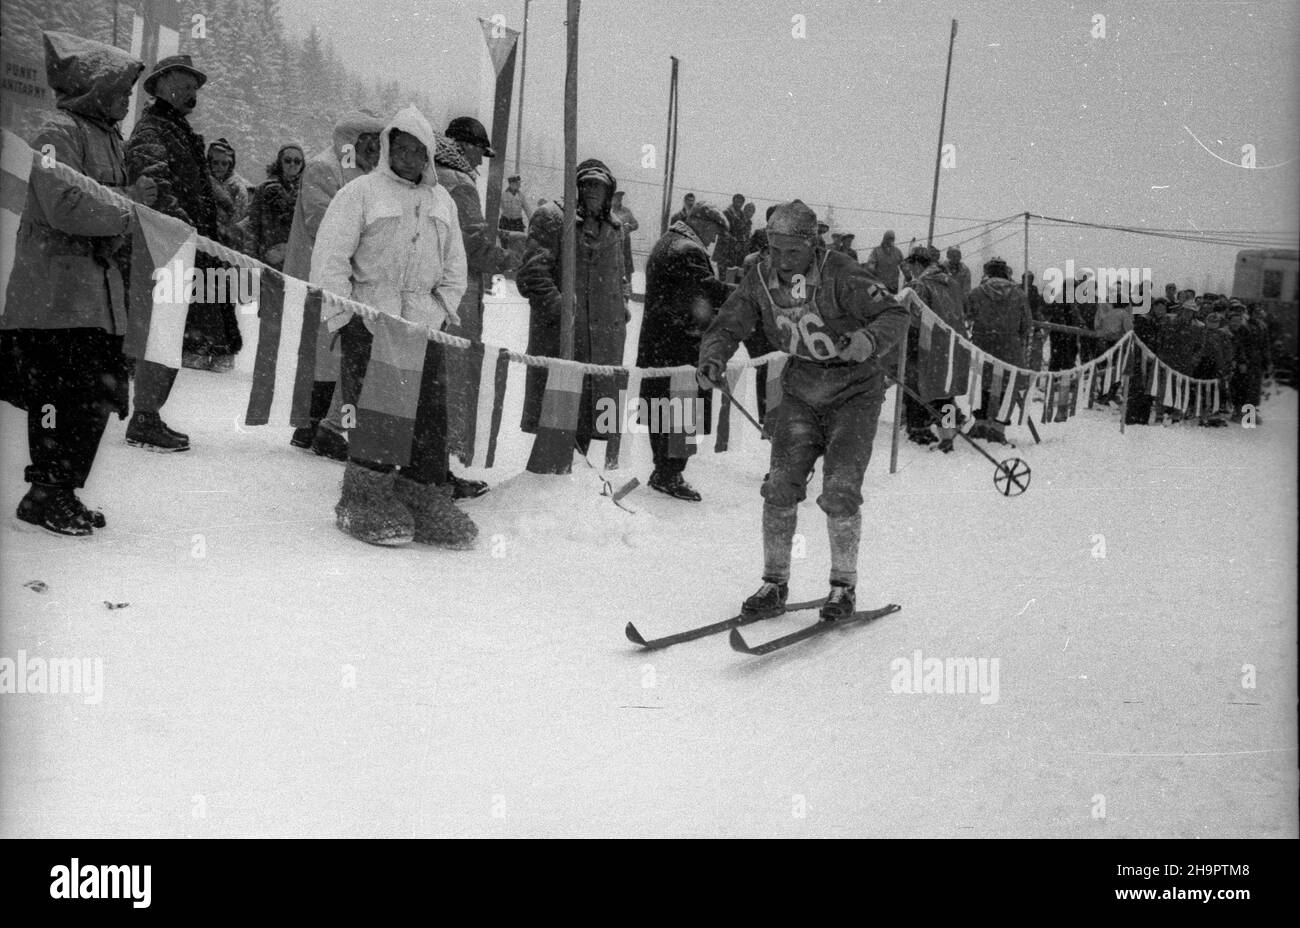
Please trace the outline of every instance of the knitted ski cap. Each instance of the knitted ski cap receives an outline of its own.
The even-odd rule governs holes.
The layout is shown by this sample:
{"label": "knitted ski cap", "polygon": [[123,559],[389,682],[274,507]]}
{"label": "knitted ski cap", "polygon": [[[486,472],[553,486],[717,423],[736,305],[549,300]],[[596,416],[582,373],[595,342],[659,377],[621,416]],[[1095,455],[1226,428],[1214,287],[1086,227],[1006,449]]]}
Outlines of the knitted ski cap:
{"label": "knitted ski cap", "polygon": [[689,218],[693,220],[703,220],[711,222],[718,226],[725,234],[730,232],[730,223],[723,213],[711,204],[704,202],[697,202]]}
{"label": "knitted ski cap", "polygon": [[815,237],[818,233],[818,222],[816,213],[801,200],[796,199],[776,206],[767,221],[767,231],[769,235],[779,234],[806,238]]}
{"label": "knitted ski cap", "polygon": [[224,138],[218,138],[209,144],[207,154],[209,157],[215,151],[222,151],[228,154],[234,160],[236,157],[236,152],[232,145]]}
{"label": "knitted ski cap", "polygon": [[606,185],[612,193],[617,187],[615,179],[608,167],[602,162],[596,159],[587,159],[576,167],[576,182],[579,186],[588,180],[596,180]]}

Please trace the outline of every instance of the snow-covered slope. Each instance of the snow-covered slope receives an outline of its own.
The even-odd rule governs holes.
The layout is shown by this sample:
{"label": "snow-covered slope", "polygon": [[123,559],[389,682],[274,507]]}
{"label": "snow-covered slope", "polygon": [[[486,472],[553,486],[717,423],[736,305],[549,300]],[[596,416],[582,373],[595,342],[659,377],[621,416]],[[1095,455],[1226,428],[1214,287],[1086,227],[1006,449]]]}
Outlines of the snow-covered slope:
{"label": "snow-covered slope", "polygon": [[[167,457],[126,447],[123,422],[112,421],[84,499],[104,507],[110,526],[89,540],[57,538],[14,520],[26,455],[22,414],[0,406],[4,474],[0,487],[0,658],[101,658],[103,700],[89,705],[81,694],[0,694],[0,832],[7,836],[485,835],[1296,836],[1296,393],[1271,398],[1259,429],[1129,428],[1104,409],[1041,428],[1042,445],[1011,429],[1035,475],[1029,493],[1009,500],[994,492],[991,466],[967,446],[948,456],[904,445],[898,474],[888,474],[888,426],[881,427],[867,482],[859,603],[901,602],[902,613],[759,659],[735,654],[722,636],[642,654],[623,638],[626,621],[655,636],[728,616],[760,580],[759,488],[767,447],[738,419],[736,451],[697,454],[686,472],[706,501],[693,506],[638,488],[624,513],[599,495],[600,477],[579,460],[571,477],[523,474],[530,443],[516,432],[523,377],[512,377],[498,468],[481,473],[495,489],[466,507],[482,529],[476,552],[371,548],[343,536],[332,524],[341,466],[288,447],[288,430],[241,428],[247,369],[223,376],[183,371],[164,416],[192,436],[193,451]],[[997,693],[898,693],[898,663],[920,658],[998,660]],[[824,595],[829,562],[822,514],[810,500],[802,509],[792,600]],[[487,340],[522,348],[527,309],[506,299],[489,307]],[[750,641],[766,640],[812,619],[802,613],[746,628]],[[614,481],[649,477],[649,452],[642,444]]]}

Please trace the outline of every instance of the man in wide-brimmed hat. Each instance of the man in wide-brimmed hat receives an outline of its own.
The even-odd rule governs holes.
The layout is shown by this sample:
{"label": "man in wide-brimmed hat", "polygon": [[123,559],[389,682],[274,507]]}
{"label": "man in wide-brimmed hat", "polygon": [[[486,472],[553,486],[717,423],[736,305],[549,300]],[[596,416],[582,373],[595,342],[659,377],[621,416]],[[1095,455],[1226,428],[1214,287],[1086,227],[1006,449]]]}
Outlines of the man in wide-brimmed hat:
{"label": "man in wide-brimmed hat", "polygon": [[[220,213],[207,164],[204,138],[192,129],[187,118],[197,105],[197,92],[208,80],[187,55],[174,55],[159,60],[146,77],[142,86],[154,99],[137,120],[127,146],[127,169],[132,180],[148,176],[158,185],[156,209],[191,226],[202,236],[221,241]],[[127,430],[127,444],[153,451],[172,452],[189,450],[188,436],[168,427],[159,414],[170,394],[177,371],[141,358],[136,373],[135,410]],[[188,310],[184,339],[184,362],[187,367],[210,370],[229,370],[242,343],[233,303],[193,302]],[[222,267],[218,260],[200,250],[195,257],[195,267],[201,275],[208,268]],[[133,286],[132,299],[150,300],[148,289]]]}

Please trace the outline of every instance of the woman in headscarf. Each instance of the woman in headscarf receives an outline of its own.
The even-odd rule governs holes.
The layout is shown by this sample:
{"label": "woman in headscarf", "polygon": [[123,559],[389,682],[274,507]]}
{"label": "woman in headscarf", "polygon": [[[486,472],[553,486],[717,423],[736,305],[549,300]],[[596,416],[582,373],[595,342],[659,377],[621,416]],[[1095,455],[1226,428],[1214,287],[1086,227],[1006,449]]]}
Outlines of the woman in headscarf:
{"label": "woman in headscarf", "polygon": [[248,214],[250,203],[247,181],[236,173],[236,152],[225,138],[219,138],[209,144],[206,155],[215,200],[217,206],[219,230],[223,243],[238,250],[243,250],[243,228],[241,224]]}
{"label": "woman in headscarf", "polygon": [[[605,365],[622,365],[629,313],[626,302],[630,294],[624,275],[623,236],[620,220],[610,213],[616,182],[608,168],[597,159],[589,159],[576,166],[578,192],[575,267],[575,313],[573,329],[573,361]],[[530,301],[528,354],[560,357],[561,268],[563,205],[557,202],[540,206],[531,219],[523,262],[517,274],[518,291]],[[592,438],[606,438],[595,430],[598,397],[617,398],[614,376],[588,376],[585,381],[575,444],[584,454]],[[546,368],[528,367],[521,429],[529,434],[537,431],[547,376]]]}
{"label": "woman in headscarf", "polygon": [[303,150],[298,144],[287,144],[280,147],[275,161],[267,169],[268,179],[256,189],[249,213],[248,238],[249,254],[277,269],[282,269],[301,176],[305,161]]}

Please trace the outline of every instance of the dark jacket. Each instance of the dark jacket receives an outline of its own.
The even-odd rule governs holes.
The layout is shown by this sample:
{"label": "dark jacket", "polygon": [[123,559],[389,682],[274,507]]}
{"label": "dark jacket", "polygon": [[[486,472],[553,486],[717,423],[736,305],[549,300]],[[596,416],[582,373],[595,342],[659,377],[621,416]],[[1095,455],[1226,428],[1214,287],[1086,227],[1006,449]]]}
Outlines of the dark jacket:
{"label": "dark jacket", "polygon": [[156,98],[142,113],[132,132],[127,148],[127,170],[131,183],[143,176],[151,177],[159,187],[154,209],[190,224],[202,235],[215,239],[219,238],[218,214],[206,163],[204,141],[190,126],[184,115],[165,101]]}
{"label": "dark jacket", "polygon": [[[707,252],[693,230],[686,223],[674,223],[655,245],[647,262],[646,300],[636,362],[638,367],[666,367],[687,364],[694,365],[698,357],[701,336],[728,295],[730,289],[714,276]],[[667,385],[667,379],[646,382],[646,384]]]}
{"label": "dark jacket", "polygon": [[[488,224],[484,216],[472,168],[452,141],[439,137],[434,159],[438,182],[449,192],[458,209],[459,223],[465,249],[468,275],[467,289],[461,301],[461,307],[477,307],[483,296],[483,275],[492,275],[513,269],[515,262],[507,249],[501,247],[497,240],[490,235]],[[464,312],[459,312],[463,321],[471,317]]]}
{"label": "dark jacket", "polygon": [[996,277],[989,277],[971,292],[966,300],[965,311],[971,327],[971,341],[982,350],[1011,365],[1024,368],[1026,362],[1026,352],[1032,329],[1032,321],[1027,300],[1021,288],[1011,281]]}
{"label": "dark jacket", "polygon": [[297,179],[289,181],[276,177],[263,182],[256,190],[249,211],[247,246],[249,255],[278,269],[282,269],[292,226],[299,189]]}
{"label": "dark jacket", "polygon": [[[32,170],[17,235],[13,269],[7,287],[4,315],[0,317],[0,329],[98,328],[122,336],[126,325],[126,282],[129,270],[130,211],[103,202],[41,169],[38,159]],[[128,184],[123,142],[115,123],[105,115],[104,90],[120,84],[132,85],[145,66],[127,53],[61,33],[45,34],[48,81],[56,93],[58,109],[47,118],[32,142],[36,150],[51,146],[60,164],[111,188]]]}
{"label": "dark jacket", "polygon": [[[576,229],[574,348],[573,361],[621,366],[626,336],[626,311],[623,264],[623,232],[619,221],[605,208],[593,235],[585,231],[580,220]],[[518,290],[530,303],[528,354],[559,357],[561,346],[561,277],[563,206],[557,202],[538,207],[531,218],[523,261],[517,274]],[[535,433],[541,411],[547,373],[544,368],[528,367],[526,377],[526,387],[521,430]],[[588,377],[579,424],[579,437],[591,437],[594,432],[595,403],[601,396],[613,396],[612,386]]]}
{"label": "dark jacket", "polygon": [[[761,328],[772,345],[795,356],[787,366],[781,380],[788,391],[796,379],[799,399],[811,406],[828,409],[860,395],[882,395],[885,386],[882,369],[891,369],[896,361],[896,348],[906,335],[910,315],[872,276],[846,256],[816,248],[813,263],[803,279],[807,297],[802,303],[794,298],[791,287],[782,284],[768,260],[763,260],[742,278],[740,285],[727,299],[702,339],[699,363],[711,360],[726,364],[742,341]],[[823,367],[828,362],[837,364],[839,340],[860,330],[868,334],[876,349],[865,363]],[[791,375],[796,366],[803,373]]]}

